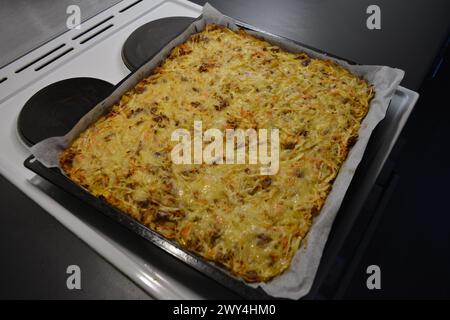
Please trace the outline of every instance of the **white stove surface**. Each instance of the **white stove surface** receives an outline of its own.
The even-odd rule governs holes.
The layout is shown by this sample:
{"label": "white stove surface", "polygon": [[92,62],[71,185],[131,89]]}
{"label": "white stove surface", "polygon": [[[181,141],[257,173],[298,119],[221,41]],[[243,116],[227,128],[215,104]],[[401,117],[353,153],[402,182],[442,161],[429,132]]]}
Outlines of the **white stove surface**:
{"label": "white stove surface", "polygon": [[[150,261],[145,261],[94,227],[79,219],[42,190],[34,186],[39,178],[23,166],[23,161],[31,154],[17,136],[16,123],[18,115],[25,102],[36,92],[48,85],[63,79],[77,77],[92,77],[106,80],[113,84],[117,83],[130,73],[123,63],[121,56],[122,46],[127,38],[135,29],[149,21],[170,16],[183,16],[198,17],[202,7],[184,0],[150,0],[142,1],[124,11],[122,10],[137,1],[125,0],[83,23],[80,30],[72,29],[5,67],[0,70],[0,173],[101,255],[129,277],[153,297],[160,299],[195,299],[204,298],[192,288],[181,283],[167,272],[152,265]],[[67,51],[67,53],[44,67],[40,67]],[[58,47],[60,48],[41,59],[42,55]],[[82,42],[103,29],[106,30],[87,41]],[[23,67],[38,59],[40,60],[20,71]],[[94,27],[83,36],[76,36]]]}

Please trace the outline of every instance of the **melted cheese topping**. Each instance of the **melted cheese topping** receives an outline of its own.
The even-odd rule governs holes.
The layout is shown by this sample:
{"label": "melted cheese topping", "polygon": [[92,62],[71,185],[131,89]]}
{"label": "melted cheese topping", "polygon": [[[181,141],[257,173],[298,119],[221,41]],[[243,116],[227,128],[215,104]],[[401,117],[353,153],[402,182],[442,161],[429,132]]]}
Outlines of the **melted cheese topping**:
{"label": "melted cheese topping", "polygon": [[[287,269],[293,256],[310,228],[313,216],[320,211],[341,165],[357,135],[362,120],[367,112],[373,93],[370,84],[333,62],[314,59],[303,53],[290,53],[241,31],[235,32],[223,27],[208,25],[204,31],[194,35],[185,43],[173,49],[169,57],[154,72],[121,98],[108,113],[82,133],[60,157],[61,167],[71,179],[106,201],[167,238],[173,239],[187,249],[217,263],[249,282],[267,281]],[[169,155],[176,142],[171,142],[171,132],[180,127],[193,131],[193,120],[203,121],[203,129],[216,128],[223,131],[227,128],[278,128],[280,132],[280,168],[278,174],[271,176],[259,175],[259,165],[174,165]]]}

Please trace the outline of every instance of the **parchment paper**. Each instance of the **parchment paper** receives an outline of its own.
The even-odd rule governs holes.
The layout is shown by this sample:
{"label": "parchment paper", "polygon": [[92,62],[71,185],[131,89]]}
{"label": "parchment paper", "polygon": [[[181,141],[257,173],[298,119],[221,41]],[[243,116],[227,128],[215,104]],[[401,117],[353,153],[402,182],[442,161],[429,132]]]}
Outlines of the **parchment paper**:
{"label": "parchment paper", "polygon": [[[359,133],[359,137],[342,166],[320,213],[314,220],[311,228],[305,240],[295,255],[288,270],[271,281],[267,283],[252,284],[253,288],[260,285],[267,294],[277,297],[299,299],[308,293],[313,282],[332,224],[356,169],[362,158],[371,133],[379,122],[384,118],[391,99],[404,75],[404,71],[384,66],[351,65],[346,62],[316,52],[296,44],[289,40],[277,38],[263,32],[254,32],[249,32],[291,52],[305,52],[313,57],[332,60],[351,70],[355,74],[362,76],[372,84],[376,93],[370,105],[369,111],[362,123]],[[166,58],[172,48],[186,41],[190,35],[204,29],[206,24],[211,23],[227,26],[234,30],[238,29],[234,19],[223,15],[207,3],[203,9],[203,14],[201,19],[194,22],[180,35],[174,39],[147,63],[142,66],[133,74],[125,79],[115,90],[112,94],[96,106],[77,123],[69,133],[62,137],[55,137],[49,138],[37,144],[31,148],[32,154],[43,164],[48,167],[59,167],[58,157],[60,152],[69,146],[76,137],[110,108],[126,92],[135,86],[141,79],[145,77]]]}

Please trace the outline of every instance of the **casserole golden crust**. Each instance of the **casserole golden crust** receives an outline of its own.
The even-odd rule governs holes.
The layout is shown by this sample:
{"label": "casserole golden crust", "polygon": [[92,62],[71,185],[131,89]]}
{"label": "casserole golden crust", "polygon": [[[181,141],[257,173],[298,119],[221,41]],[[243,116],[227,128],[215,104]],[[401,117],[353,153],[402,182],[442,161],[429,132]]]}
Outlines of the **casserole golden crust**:
{"label": "casserole golden crust", "polygon": [[[60,156],[60,165],[69,178],[148,227],[177,242],[183,247],[219,264],[249,282],[267,281],[286,270],[310,227],[313,218],[321,209],[342,163],[356,139],[361,122],[365,116],[374,93],[370,84],[334,62],[314,59],[303,53],[290,53],[246,33],[208,24],[204,31],[193,35],[184,43],[174,48],[168,58],[148,77],[140,82],[114,105],[109,113],[103,116],[80,135]],[[178,128],[192,130],[193,120],[202,120],[204,129],[249,128],[278,128],[280,132],[280,161],[278,174],[271,176],[260,176],[258,165],[178,165],[171,163],[170,152],[176,143],[171,141],[171,133]]]}

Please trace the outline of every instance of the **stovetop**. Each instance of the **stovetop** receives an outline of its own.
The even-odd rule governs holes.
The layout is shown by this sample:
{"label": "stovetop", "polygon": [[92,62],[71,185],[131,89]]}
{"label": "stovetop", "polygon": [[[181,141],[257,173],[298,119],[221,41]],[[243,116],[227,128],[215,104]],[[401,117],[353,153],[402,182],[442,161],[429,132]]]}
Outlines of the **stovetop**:
{"label": "stovetop", "polygon": [[[89,111],[112,92],[114,85],[104,80],[90,77],[81,77],[77,78],[69,78],[52,83],[41,89],[28,100],[20,111],[17,121],[17,129],[20,139],[29,147],[47,138],[55,136],[63,136]],[[127,68],[133,71],[146,62],[193,22],[195,18],[189,17],[174,16],[156,19],[146,23],[135,30],[130,34],[122,46],[121,57]],[[85,42],[100,33],[98,31],[81,42]],[[76,40],[83,34],[71,38]],[[28,63],[25,68],[32,67]],[[110,26],[100,30],[106,30]]]}
{"label": "stovetop", "polygon": [[[129,1],[125,0],[99,14],[85,22],[80,30],[70,30],[0,70],[0,145],[2,149],[0,153],[0,173],[4,176],[69,229],[155,298],[175,299],[212,297],[212,292],[222,291],[222,297],[228,294],[226,289],[206,278],[193,273],[189,268],[173,264],[173,260],[160,254],[155,248],[138,243],[126,233],[118,233],[116,229],[112,230],[86,213],[90,210],[68,195],[33,174],[23,167],[22,163],[30,154],[17,129],[17,123],[21,109],[36,93],[49,85],[68,78],[96,78],[115,84],[124,78],[130,72],[123,60],[123,47],[129,37],[134,31],[150,22],[166,17],[198,17],[202,8],[185,0],[175,0]],[[355,191],[349,210],[356,212],[360,209],[382,167],[417,99],[417,94],[405,88],[400,88],[392,102],[381,130],[374,134],[372,149],[368,150],[370,161],[365,164],[365,170],[370,173],[371,178],[359,183],[362,187]],[[324,275],[319,273],[318,280],[324,279]],[[332,242],[337,246],[342,239]],[[131,68],[135,67],[128,61],[127,66]],[[143,58],[138,57],[133,62]]]}

